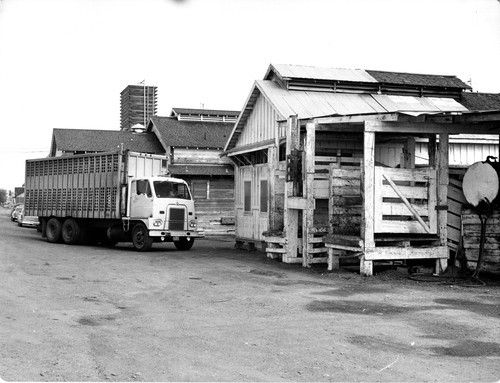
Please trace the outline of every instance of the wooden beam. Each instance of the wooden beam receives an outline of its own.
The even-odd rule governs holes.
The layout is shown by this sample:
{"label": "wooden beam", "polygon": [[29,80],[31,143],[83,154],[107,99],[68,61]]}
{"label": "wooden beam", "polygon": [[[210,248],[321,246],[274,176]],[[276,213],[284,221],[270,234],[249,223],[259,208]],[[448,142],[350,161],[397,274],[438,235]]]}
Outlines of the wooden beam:
{"label": "wooden beam", "polygon": [[461,124],[456,123],[452,124],[446,123],[420,122],[397,122],[371,121],[368,127],[365,123],[365,130],[372,132],[384,132],[401,133],[440,134],[494,134],[500,132],[500,122],[467,123]]}
{"label": "wooden beam", "polygon": [[387,246],[385,247],[378,247],[365,250],[365,259],[372,261],[375,260],[392,260],[415,259],[442,259],[446,260],[448,257],[448,246],[419,247],[391,247]]}
{"label": "wooden beam", "polygon": [[312,121],[318,125],[327,124],[350,123],[364,123],[364,121],[397,121],[399,116],[398,113],[384,113],[386,114],[364,115],[343,116],[327,117],[317,118]]}

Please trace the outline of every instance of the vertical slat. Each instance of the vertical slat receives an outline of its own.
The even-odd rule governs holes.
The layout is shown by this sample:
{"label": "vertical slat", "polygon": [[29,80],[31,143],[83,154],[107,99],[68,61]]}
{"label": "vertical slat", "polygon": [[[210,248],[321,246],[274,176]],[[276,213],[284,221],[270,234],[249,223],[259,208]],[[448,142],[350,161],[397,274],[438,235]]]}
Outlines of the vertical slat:
{"label": "vertical slat", "polygon": [[438,233],[438,224],[436,207],[437,203],[437,193],[436,176],[436,172],[434,169],[430,169],[429,172],[428,198],[428,212],[429,226],[431,230],[431,233]]}
{"label": "vertical slat", "polygon": [[382,191],[383,181],[383,168],[379,167],[375,167],[374,188],[374,232],[377,232],[382,227],[383,221],[382,207],[383,201],[383,195]]}

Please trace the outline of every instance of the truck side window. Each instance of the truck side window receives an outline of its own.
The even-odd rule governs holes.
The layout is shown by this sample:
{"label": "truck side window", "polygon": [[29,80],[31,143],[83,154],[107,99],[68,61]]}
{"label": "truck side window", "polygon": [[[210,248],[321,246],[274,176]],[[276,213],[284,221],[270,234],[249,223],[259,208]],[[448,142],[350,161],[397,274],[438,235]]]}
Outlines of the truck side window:
{"label": "truck side window", "polygon": [[144,194],[149,198],[153,197],[152,196],[152,193],[150,185],[148,180],[138,180],[137,183],[137,194],[139,195]]}

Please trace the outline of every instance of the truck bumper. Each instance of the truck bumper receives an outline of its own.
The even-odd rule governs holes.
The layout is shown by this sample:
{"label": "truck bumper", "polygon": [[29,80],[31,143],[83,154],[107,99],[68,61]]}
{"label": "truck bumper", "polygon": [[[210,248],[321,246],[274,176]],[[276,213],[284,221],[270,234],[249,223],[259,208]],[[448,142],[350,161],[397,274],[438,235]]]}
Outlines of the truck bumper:
{"label": "truck bumper", "polygon": [[203,232],[196,231],[169,231],[152,229],[149,231],[149,235],[156,238],[161,237],[165,238],[163,240],[169,241],[174,240],[174,237],[178,237],[203,238],[204,236]]}

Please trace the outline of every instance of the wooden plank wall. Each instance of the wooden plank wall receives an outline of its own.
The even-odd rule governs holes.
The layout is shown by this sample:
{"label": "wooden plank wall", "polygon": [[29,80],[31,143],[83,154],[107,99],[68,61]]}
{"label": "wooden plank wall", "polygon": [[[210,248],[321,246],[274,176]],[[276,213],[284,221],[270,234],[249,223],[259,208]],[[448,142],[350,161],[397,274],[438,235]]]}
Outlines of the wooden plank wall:
{"label": "wooden plank wall", "polygon": [[276,112],[273,106],[260,94],[240,136],[238,140],[238,146],[250,144],[275,138],[275,133],[279,124],[276,122],[282,119]]}
{"label": "wooden plank wall", "polygon": [[198,226],[204,229],[204,234],[209,236],[212,235],[233,235],[235,231],[235,222],[234,184],[232,179],[222,178],[208,178],[206,179],[197,179],[197,181],[207,181],[209,190],[208,193],[208,198],[195,198],[195,207],[198,220]]}
{"label": "wooden plank wall", "polygon": [[[497,211],[489,217],[487,221],[485,243],[483,257],[483,265],[482,270],[500,275],[500,213]],[[465,255],[467,259],[467,264],[470,269],[475,270],[479,254],[481,226],[479,216],[471,209],[467,208],[462,211],[463,237],[463,246],[465,250]]]}
{"label": "wooden plank wall", "polygon": [[359,167],[352,169],[343,169],[335,168],[335,164],[331,164],[330,192],[330,233],[353,236],[360,236],[361,232],[362,201],[361,188],[361,171]]}

